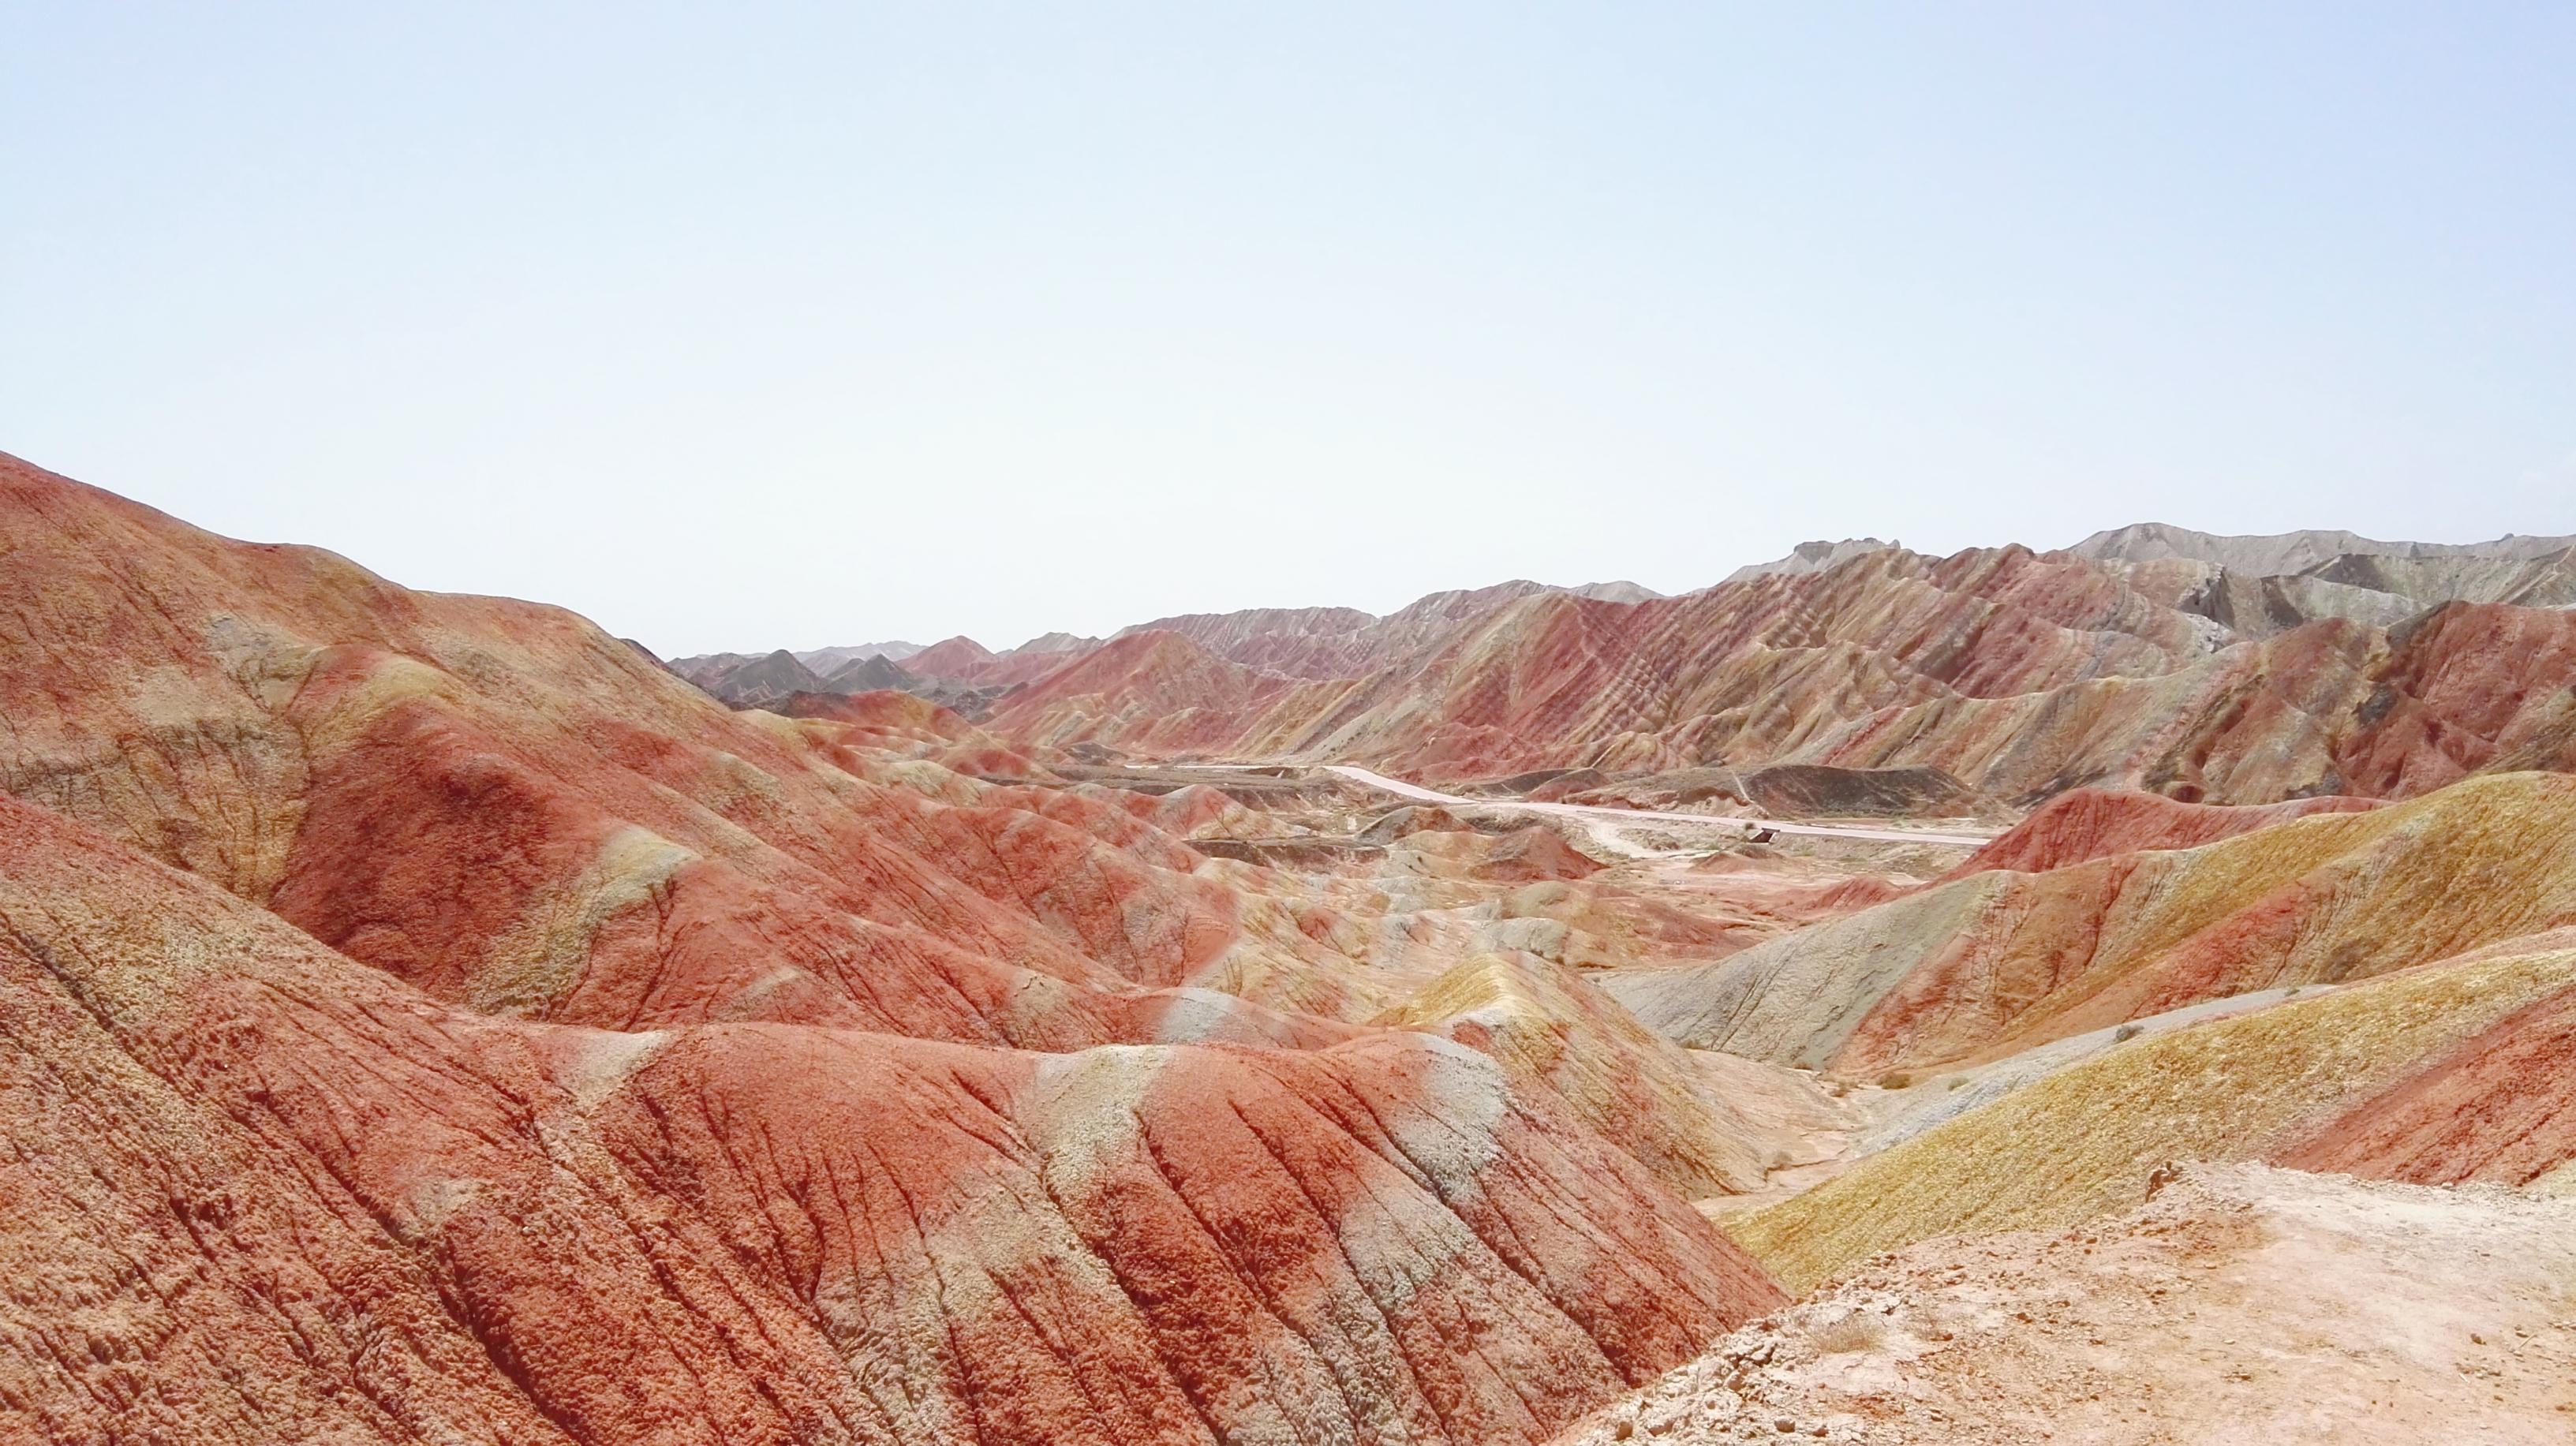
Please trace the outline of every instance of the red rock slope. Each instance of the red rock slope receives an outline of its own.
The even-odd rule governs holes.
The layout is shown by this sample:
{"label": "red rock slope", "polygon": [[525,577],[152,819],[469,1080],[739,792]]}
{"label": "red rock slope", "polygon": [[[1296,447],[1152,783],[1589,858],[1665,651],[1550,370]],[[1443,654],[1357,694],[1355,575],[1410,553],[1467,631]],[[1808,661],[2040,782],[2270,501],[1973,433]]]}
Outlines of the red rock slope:
{"label": "red rock slope", "polygon": [[954,730],[935,714],[804,721],[729,712],[577,617],[518,602],[409,593],[324,552],[233,543],[12,460],[0,469],[0,1104],[15,1150],[0,1156],[0,1401],[53,1440],[1108,1441],[1384,1436],[1531,1441],[1777,1296],[1768,1281],[1632,1158],[1470,1049],[1351,1022],[1374,1010],[1318,905],[1240,892],[1172,836],[1111,801],[977,785],[914,753]]}
{"label": "red rock slope", "polygon": [[710,1023],[626,1033],[474,1015],[330,952],[277,918],[46,811],[0,798],[0,1122],[0,1248],[10,1329],[0,1336],[0,1394],[19,1423],[49,1441],[1125,1442],[1395,1434],[1420,1440],[1534,1440],[1778,1295],[1628,1158],[1548,1110],[1510,1098],[1486,1057],[1418,1034],[1375,1033],[1315,1054],[1192,1046],[1038,1055],[803,1026]]}
{"label": "red rock slope", "polygon": [[2190,848],[2314,813],[2363,811],[2376,806],[2375,800],[2330,795],[2269,805],[2232,806],[2184,803],[2148,793],[2086,788],[2059,794],[2010,830],[1975,852],[1947,877],[1954,878],[1994,869],[2038,873],[2115,854]]}
{"label": "red rock slope", "polygon": [[[2443,1185],[2479,1179],[2520,1185],[2576,1159],[2576,988],[2519,1009],[2412,1072],[2379,1094],[2351,1106],[2275,1156],[2282,1163],[2304,1169]],[[2576,946],[2576,931],[2514,942],[2517,950]]]}
{"label": "red rock slope", "polygon": [[[1189,873],[1197,857],[1160,834],[1121,848],[1082,819],[941,802],[870,778],[852,754],[862,726],[732,714],[571,614],[506,600],[410,594],[324,552],[235,544],[17,463],[0,472],[6,566],[0,566],[0,704],[12,726],[0,783],[268,907],[330,946],[476,1009],[616,1028],[704,1018],[766,1018],[1052,1048],[1156,1036],[1154,989],[1259,975],[1276,1002],[1358,1016],[1337,968],[1290,920],[1247,916],[1246,899]],[[1233,1015],[1243,1038],[1308,1037],[1310,1028],[1254,1007]]]}

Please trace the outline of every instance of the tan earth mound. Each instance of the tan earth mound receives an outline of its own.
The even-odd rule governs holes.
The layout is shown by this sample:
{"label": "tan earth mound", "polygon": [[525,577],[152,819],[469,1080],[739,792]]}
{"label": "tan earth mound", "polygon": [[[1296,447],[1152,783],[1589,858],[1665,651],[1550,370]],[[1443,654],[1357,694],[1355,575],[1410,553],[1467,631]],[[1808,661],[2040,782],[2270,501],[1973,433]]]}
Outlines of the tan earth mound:
{"label": "tan earth mound", "polygon": [[1707,1354],[1566,1434],[1566,1446],[1652,1441],[1688,1446],[1748,1440],[1976,1446],[2324,1446],[2471,1442],[2534,1446],[2576,1439],[2576,1202],[2487,1187],[2457,1193],[2234,1165],[2189,1170],[2136,1212],[2068,1232],[1930,1241],[1869,1265],[1832,1290],[1730,1335]]}
{"label": "tan earth mound", "polygon": [[1580,879],[1598,872],[1602,866],[1569,846],[1557,832],[1542,826],[1529,826],[1504,834],[1493,842],[1484,861],[1471,869],[1472,876],[1489,881],[1515,883]]}

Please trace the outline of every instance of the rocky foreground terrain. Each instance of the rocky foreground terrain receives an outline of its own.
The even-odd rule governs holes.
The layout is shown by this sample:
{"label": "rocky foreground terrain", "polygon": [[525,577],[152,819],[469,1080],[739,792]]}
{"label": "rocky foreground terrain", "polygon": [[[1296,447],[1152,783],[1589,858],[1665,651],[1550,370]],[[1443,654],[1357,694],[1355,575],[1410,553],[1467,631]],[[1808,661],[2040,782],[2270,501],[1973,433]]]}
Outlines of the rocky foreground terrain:
{"label": "rocky foreground terrain", "polygon": [[1001,653],[963,639],[661,660],[559,608],[410,591],[323,551],[233,542],[15,459],[0,462],[0,1442],[2568,1441],[2576,1431],[2576,576],[2567,538],[2443,548],[2323,533],[2245,540],[2141,526],[2049,553],[1819,543],[1690,595],[1508,583],[1373,615],[1331,607],[1165,618],[1102,640],[1055,633]]}

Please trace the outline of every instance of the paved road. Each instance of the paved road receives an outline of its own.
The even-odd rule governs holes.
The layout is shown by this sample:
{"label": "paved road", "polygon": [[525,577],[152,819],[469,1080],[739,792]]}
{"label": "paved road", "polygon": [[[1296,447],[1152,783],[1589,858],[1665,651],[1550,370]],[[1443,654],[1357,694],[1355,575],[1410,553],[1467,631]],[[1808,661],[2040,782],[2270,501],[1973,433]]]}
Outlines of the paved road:
{"label": "paved road", "polygon": [[[1793,822],[1774,819],[1734,819],[1721,816],[1530,801],[1522,799],[1474,798],[1449,794],[1350,765],[1284,765],[1318,767],[1354,781],[1411,800],[1450,807],[1549,814],[1595,823],[1668,823],[1707,826],[1731,825],[1748,834],[1764,829],[1779,834],[1897,843],[1922,843],[1978,848],[1993,839],[1993,833],[1939,832]],[[1247,770],[1275,765],[1176,765]]]}

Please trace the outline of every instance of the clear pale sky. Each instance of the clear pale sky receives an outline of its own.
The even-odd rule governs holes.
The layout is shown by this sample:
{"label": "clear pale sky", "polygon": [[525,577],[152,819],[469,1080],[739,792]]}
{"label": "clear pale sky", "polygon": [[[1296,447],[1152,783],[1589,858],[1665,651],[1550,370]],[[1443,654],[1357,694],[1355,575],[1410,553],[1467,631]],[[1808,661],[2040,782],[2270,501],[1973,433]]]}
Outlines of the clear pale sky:
{"label": "clear pale sky", "polygon": [[326,545],[410,586],[516,594],[569,605],[666,653],[972,634],[994,645],[1187,610],[1333,602],[1385,610],[1427,590],[1520,577],[1691,588],[1806,538],[1874,534],[1933,551],[2014,539],[2048,547],[2137,519],[2240,532],[2322,526],[2437,540],[2576,530],[2576,6],[2305,5],[804,7],[0,5],[0,448],[237,536]]}

